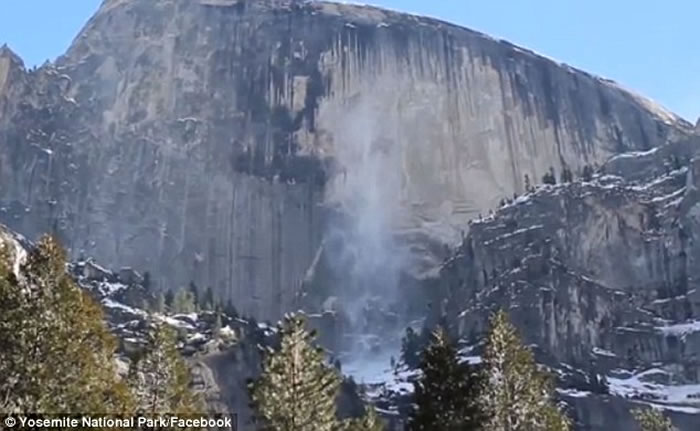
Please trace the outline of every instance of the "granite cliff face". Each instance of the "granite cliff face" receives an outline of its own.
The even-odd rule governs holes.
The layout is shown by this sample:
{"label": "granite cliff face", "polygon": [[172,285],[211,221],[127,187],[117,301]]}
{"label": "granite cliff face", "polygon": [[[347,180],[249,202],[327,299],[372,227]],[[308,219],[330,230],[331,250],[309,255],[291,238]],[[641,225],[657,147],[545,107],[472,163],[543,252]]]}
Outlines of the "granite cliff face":
{"label": "granite cliff face", "polygon": [[[591,178],[541,187],[499,208],[493,215],[473,222],[467,237],[455,255],[445,263],[435,280],[445,298],[444,310],[457,333],[477,351],[491,311],[506,308],[528,344],[535,345],[539,360],[557,370],[562,397],[569,401],[582,429],[628,429],[634,425],[623,404],[653,404],[669,411],[682,429],[696,429],[700,422],[700,275],[698,239],[700,232],[700,137],[672,141],[649,151],[624,153],[613,157]],[[603,393],[592,376],[606,376],[611,395]]]}
{"label": "granite cliff face", "polygon": [[[360,6],[318,2],[219,0],[106,0],[59,61],[31,71],[24,68],[20,59],[4,47],[0,53],[0,221],[31,237],[50,230],[58,234],[76,258],[83,252],[115,266],[127,265],[153,273],[163,288],[194,281],[234,300],[252,315],[272,319],[296,305],[296,294],[328,231],[326,208],[361,212],[380,201],[382,226],[411,244],[421,271],[437,260],[427,243],[456,243],[467,221],[523,187],[524,174],[538,179],[549,167],[579,169],[585,164],[600,164],[614,153],[655,148],[671,136],[688,134],[692,127],[677,117],[611,83],[486,36],[439,21]],[[374,196],[370,204],[355,201],[366,192]]]}
{"label": "granite cliff face", "polygon": [[[383,335],[428,311],[427,322],[444,317],[476,357],[490,310],[505,307],[540,360],[558,372],[560,393],[581,430],[635,429],[628,412],[630,405],[651,403],[669,410],[680,429],[697,429],[700,413],[700,247],[700,160],[698,128],[621,87],[504,42],[447,23],[364,6],[284,0],[105,0],[65,55],[53,63],[31,71],[6,47],[0,48],[0,222],[31,238],[50,231],[58,235],[79,263],[71,268],[87,289],[119,282],[119,276],[83,262],[88,255],[110,266],[148,270],[161,288],[179,287],[191,281],[214,288],[222,300],[232,299],[238,309],[261,320],[274,319],[292,308],[312,305],[312,324],[323,328],[322,341],[337,351],[348,324],[338,311],[364,313],[366,328],[354,326],[363,336],[381,326]],[[252,348],[247,351],[217,351],[200,358],[195,368],[213,403],[245,411],[244,378],[257,370],[259,359]],[[123,307],[127,297],[100,297],[117,332],[124,340],[142,311]],[[525,191],[526,176],[533,185],[549,170],[574,172],[575,181]],[[19,259],[28,242],[0,225],[0,241],[13,245]],[[190,331],[211,333],[210,323],[183,320]],[[386,306],[400,287],[402,308]],[[611,394],[601,392],[599,376],[607,377]],[[248,333],[265,332],[265,327],[249,323]],[[366,337],[376,345],[387,344],[385,339]]]}

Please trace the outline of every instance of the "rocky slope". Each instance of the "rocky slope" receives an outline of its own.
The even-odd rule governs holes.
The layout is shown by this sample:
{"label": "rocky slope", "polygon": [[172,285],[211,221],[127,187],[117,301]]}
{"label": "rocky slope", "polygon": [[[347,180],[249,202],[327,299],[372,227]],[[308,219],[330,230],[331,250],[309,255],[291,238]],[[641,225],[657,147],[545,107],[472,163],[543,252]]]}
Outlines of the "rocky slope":
{"label": "rocky slope", "polygon": [[522,188],[524,174],[538,179],[548,168],[600,163],[620,151],[652,149],[671,136],[686,134],[693,127],[659,107],[615,85],[504,42],[447,23],[364,6],[285,0],[105,0],[65,55],[54,64],[28,71],[8,48],[0,50],[0,220],[31,238],[48,230],[58,234],[76,258],[83,252],[118,267],[125,265],[152,272],[161,286],[181,285],[193,280],[202,286],[211,286],[259,318],[275,318],[294,306],[299,286],[329,230],[326,208],[338,208],[377,225],[375,230],[411,243],[410,268],[423,271],[440,258],[430,243],[456,242],[468,219]]}
{"label": "rocky slope", "polygon": [[[119,374],[126,378],[130,363],[146,342],[147,331],[153,323],[167,324],[177,331],[178,348],[188,364],[192,374],[191,390],[199,393],[205,401],[206,411],[211,414],[229,415],[234,412],[237,416],[238,430],[251,431],[257,429],[254,424],[248,391],[249,380],[260,376],[263,351],[279,345],[278,327],[265,322],[258,323],[255,319],[219,311],[201,310],[180,315],[169,310],[154,311],[155,296],[142,275],[130,268],[113,271],[100,266],[91,258],[67,264],[66,269],[78,286],[86,291],[102,306],[106,323],[113,334],[117,336],[118,348],[114,357]],[[364,411],[365,402],[361,397],[357,386],[352,379],[343,379],[338,399],[338,413],[341,418],[360,416]],[[18,272],[33,244],[20,235],[0,224],[0,251],[7,250],[15,263],[15,271]],[[309,316],[310,323],[316,323],[316,316]]]}
{"label": "rocky slope", "polygon": [[[562,184],[541,186],[498,209],[494,214],[471,223],[470,232],[457,253],[442,267],[434,282],[446,299],[442,311],[447,314],[455,330],[476,353],[491,310],[506,308],[528,343],[534,345],[540,361],[554,368],[560,377],[561,396],[572,404],[572,410],[583,429],[633,429],[627,410],[630,404],[652,404],[668,410],[682,429],[698,429],[700,421],[700,255],[697,239],[700,235],[700,137],[696,136],[642,152],[631,152],[612,157],[595,176]],[[598,380],[606,375],[611,395],[602,394]]]}

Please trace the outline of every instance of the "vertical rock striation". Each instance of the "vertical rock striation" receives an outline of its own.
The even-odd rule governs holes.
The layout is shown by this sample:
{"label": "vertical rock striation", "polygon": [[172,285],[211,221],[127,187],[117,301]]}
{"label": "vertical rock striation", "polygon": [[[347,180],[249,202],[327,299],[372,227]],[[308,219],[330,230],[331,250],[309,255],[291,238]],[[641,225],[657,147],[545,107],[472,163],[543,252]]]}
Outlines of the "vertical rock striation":
{"label": "vertical rock striation", "polygon": [[343,205],[363,181],[361,166],[374,159],[392,181],[375,180],[365,185],[393,198],[386,206],[392,226],[403,237],[454,243],[459,237],[459,227],[506,196],[522,191],[524,174],[536,179],[549,169],[599,163],[620,151],[652,149],[674,135],[689,133],[690,124],[616,85],[503,42],[450,24],[369,7],[320,2],[221,0],[105,0],[65,55],[54,64],[29,72],[7,48],[0,50],[0,221],[32,237],[49,230],[59,235],[75,256],[85,252],[115,266],[130,266],[156,274],[162,287],[177,287],[193,280],[200,286],[213,286],[222,298],[232,298],[240,308],[262,319],[272,319],[295,305],[297,289],[326,232],[324,206]]}

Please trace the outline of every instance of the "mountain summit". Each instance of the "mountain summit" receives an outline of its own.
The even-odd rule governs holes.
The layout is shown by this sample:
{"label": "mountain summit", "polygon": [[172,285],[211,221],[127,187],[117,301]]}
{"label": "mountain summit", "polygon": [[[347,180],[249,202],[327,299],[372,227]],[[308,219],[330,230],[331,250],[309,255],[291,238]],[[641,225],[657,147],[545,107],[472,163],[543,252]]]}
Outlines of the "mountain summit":
{"label": "mountain summit", "polygon": [[[632,429],[627,404],[653,402],[673,410],[684,424],[696,420],[698,305],[697,244],[697,128],[651,101],[616,84],[491,37],[441,21],[365,6],[319,1],[265,0],[106,0],[58,61],[30,71],[5,45],[0,50],[0,222],[31,239],[48,232],[57,236],[77,261],[88,255],[114,268],[129,267],[152,276],[148,281],[159,291],[190,285],[211,288],[212,296],[259,320],[276,320],[289,311],[304,308],[325,326],[321,339],[342,351],[350,332],[375,351],[392,344],[388,339],[411,322],[444,322],[476,351],[490,312],[506,307],[539,360],[559,372],[561,395],[573,403],[580,429]],[[609,378],[610,394],[599,391],[598,376]]]}

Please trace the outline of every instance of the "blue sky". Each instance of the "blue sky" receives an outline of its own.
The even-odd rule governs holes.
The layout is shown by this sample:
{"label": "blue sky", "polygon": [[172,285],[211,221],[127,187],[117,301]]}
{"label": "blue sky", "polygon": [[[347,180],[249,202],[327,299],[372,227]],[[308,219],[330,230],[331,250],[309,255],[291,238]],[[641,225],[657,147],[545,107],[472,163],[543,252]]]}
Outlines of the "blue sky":
{"label": "blue sky", "polygon": [[[697,20],[700,15],[700,2],[693,0],[638,1],[629,0],[364,0],[370,3],[394,9],[436,17],[475,29],[510,41],[587,71],[610,78],[657,101],[693,122],[700,116],[700,33],[697,29]],[[41,64],[45,59],[53,59],[65,50],[84,23],[99,5],[100,0],[5,0],[0,5],[0,44],[6,42],[23,57],[27,65]]]}

